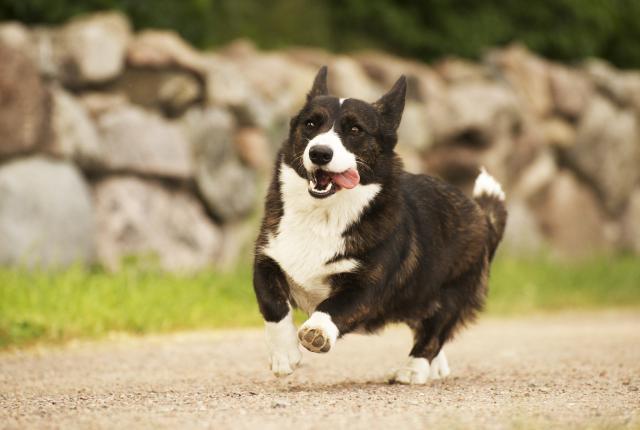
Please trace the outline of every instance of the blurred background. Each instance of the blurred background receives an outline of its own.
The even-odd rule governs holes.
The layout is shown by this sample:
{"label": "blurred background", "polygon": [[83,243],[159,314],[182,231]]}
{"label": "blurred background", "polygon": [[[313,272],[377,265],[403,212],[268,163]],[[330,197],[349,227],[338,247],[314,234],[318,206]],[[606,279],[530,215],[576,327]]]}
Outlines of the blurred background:
{"label": "blurred background", "polygon": [[538,2],[357,0],[332,1],[166,0],[0,0],[0,347],[100,335],[114,331],[145,332],[210,327],[257,325],[260,321],[251,286],[251,253],[274,156],[320,65],[329,65],[330,90],[336,95],[374,101],[403,73],[410,81],[398,148],[408,170],[439,176],[468,192],[482,164],[506,186],[510,215],[507,232],[492,273],[489,313],[500,314],[640,305],[640,71],[640,2],[633,0],[547,0]]}

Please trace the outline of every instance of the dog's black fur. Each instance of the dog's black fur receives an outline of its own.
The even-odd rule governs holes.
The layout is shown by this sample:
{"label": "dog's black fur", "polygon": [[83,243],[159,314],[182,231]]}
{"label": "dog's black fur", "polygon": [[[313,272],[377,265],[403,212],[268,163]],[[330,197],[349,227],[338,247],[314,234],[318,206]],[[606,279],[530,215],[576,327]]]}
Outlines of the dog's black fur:
{"label": "dog's black fur", "polygon": [[357,221],[345,230],[346,250],[326,263],[346,258],[356,259],[360,263],[357,271],[330,275],[331,294],[315,308],[330,315],[341,336],[357,329],[373,331],[390,322],[404,322],[412,328],[416,340],[410,355],[431,361],[459,327],[472,319],[483,306],[486,295],[490,263],[503,234],[507,216],[503,201],[489,194],[470,199],[457,189],[438,179],[425,175],[416,175],[405,172],[394,150],[406,92],[406,81],[403,76],[389,92],[374,104],[348,98],[341,107],[337,98],[328,96],[325,67],[318,74],[305,106],[291,121],[290,134],[278,155],[274,175],[268,192],[261,231],[256,243],[254,273],[254,287],[261,312],[267,322],[279,322],[288,312],[288,303],[292,301],[289,279],[277,262],[262,252],[270,234],[276,236],[283,211],[279,167],[283,161],[305,179],[308,174],[299,159],[309,139],[327,129],[335,121],[337,131],[347,149],[356,154],[362,184],[377,183],[382,188]]}

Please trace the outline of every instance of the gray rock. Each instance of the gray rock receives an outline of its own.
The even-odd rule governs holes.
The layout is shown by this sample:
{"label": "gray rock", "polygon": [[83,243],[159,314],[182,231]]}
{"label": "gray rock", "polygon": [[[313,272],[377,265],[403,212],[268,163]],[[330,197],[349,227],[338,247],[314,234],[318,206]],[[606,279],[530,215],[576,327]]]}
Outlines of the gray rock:
{"label": "gray rock", "polygon": [[100,158],[101,147],[97,131],[93,122],[83,105],[76,100],[71,94],[59,87],[53,87],[51,91],[53,103],[51,123],[52,129],[51,137],[45,144],[45,149],[54,155],[75,161],[84,167],[89,168],[96,165]]}
{"label": "gray rock", "polygon": [[487,58],[488,63],[492,66],[505,78],[524,105],[531,112],[536,116],[543,117],[550,113],[553,107],[553,103],[549,79],[549,65],[546,61],[530,52],[524,45],[515,44],[506,48],[491,52]]}
{"label": "gray rock", "polygon": [[524,201],[516,199],[512,200],[508,200],[508,220],[503,240],[499,248],[510,255],[515,255],[524,257],[537,256],[544,252],[546,247],[546,242],[534,213]]}
{"label": "gray rock", "polygon": [[129,177],[121,177],[102,180],[95,186],[96,234],[97,254],[99,261],[111,270],[118,270],[124,257],[154,255],[163,269],[175,271],[190,271],[204,268],[215,263],[221,246],[221,235],[219,229],[208,219],[202,206],[191,194],[177,190],[168,190],[153,182]]}
{"label": "gray rock", "polygon": [[622,234],[623,242],[622,244],[624,248],[630,250],[636,254],[640,255],[640,188],[636,188],[630,196],[629,201],[622,220]]}
{"label": "gray rock", "polygon": [[600,92],[620,106],[627,107],[640,111],[640,72],[636,71],[619,71],[603,60],[594,60],[587,61],[584,67],[585,71],[591,78]]}
{"label": "gray rock", "polygon": [[398,146],[406,146],[418,152],[424,151],[429,146],[433,143],[433,137],[429,128],[426,110],[423,104],[411,101],[408,101],[405,106],[401,123],[398,130]]}
{"label": "gray rock", "polygon": [[0,158],[30,151],[40,144],[48,133],[50,110],[50,97],[42,83],[37,68],[31,60],[21,52],[1,44],[0,46]]}
{"label": "gray rock", "polygon": [[236,150],[243,163],[256,170],[267,171],[272,167],[273,163],[274,155],[271,150],[269,141],[263,129],[255,127],[245,127],[237,130],[234,141]]}
{"label": "gray rock", "polygon": [[486,67],[468,60],[452,57],[448,57],[438,62],[435,66],[436,71],[440,74],[445,81],[451,84],[469,81],[485,81],[489,79],[490,75],[489,71]]}
{"label": "gray rock", "polygon": [[593,85],[584,73],[563,66],[553,65],[549,69],[549,77],[555,112],[572,121],[580,118],[587,106],[589,101],[593,94]]}
{"label": "gray rock", "polygon": [[102,12],[73,19],[62,28],[59,37],[60,47],[56,48],[64,54],[59,58],[58,71],[65,84],[72,86],[82,86],[87,84],[104,82],[113,79],[122,71],[125,61],[126,50],[131,34],[130,26],[126,16],[118,12]]}
{"label": "gray rock", "polygon": [[380,88],[373,82],[368,77],[364,70],[359,63],[347,56],[336,56],[329,66],[330,68],[329,89],[331,93],[341,97],[352,97],[371,102],[376,101],[387,89]]}
{"label": "gray rock", "polygon": [[249,214],[256,204],[256,196],[257,190],[255,173],[241,163],[235,150],[232,131],[233,127],[233,118],[225,111],[213,108],[204,110],[190,110],[185,117],[184,123],[193,147],[195,159],[195,180],[201,195],[209,209],[221,220],[226,221],[239,219]]}
{"label": "gray rock", "polygon": [[637,117],[632,110],[620,110],[601,97],[594,97],[578,125],[576,140],[576,144],[566,151],[566,156],[571,166],[588,178],[595,186],[608,211],[614,214],[619,213],[623,208],[634,186],[640,179],[640,125]]}
{"label": "gray rock", "polygon": [[0,264],[24,264],[28,266],[66,266],[79,262],[92,261],[94,223],[90,192],[82,176],[74,166],[65,162],[49,160],[41,157],[31,157],[10,162],[0,166],[0,257]]}
{"label": "gray rock", "polygon": [[541,227],[555,254],[563,257],[576,258],[588,257],[610,249],[612,240],[608,232],[608,222],[595,194],[587,187],[581,183],[570,173],[564,171],[559,173],[544,193],[534,200],[534,209]]}
{"label": "gray rock", "polygon": [[98,91],[88,91],[80,94],[77,99],[82,105],[92,119],[96,120],[101,116],[110,111],[113,111],[121,108],[125,108],[128,104],[128,100],[124,94]]}
{"label": "gray rock", "polygon": [[109,89],[114,92],[125,94],[130,101],[146,108],[157,109],[169,116],[175,117],[181,114],[190,106],[203,98],[203,87],[193,74],[184,71],[143,68],[128,68]]}
{"label": "gray rock", "polygon": [[172,31],[160,30],[145,30],[136,34],[129,44],[127,51],[127,63],[134,67],[157,69],[161,68],[186,70],[197,74],[203,77],[206,73],[206,60],[204,56],[192,47],[176,33]]}
{"label": "gray rock", "polygon": [[513,189],[512,194],[525,201],[536,197],[539,193],[550,185],[558,174],[559,170],[553,154],[551,150],[547,149],[539,154],[534,161],[527,165],[520,175]]}
{"label": "gray rock", "polygon": [[467,142],[473,147],[475,143],[480,146],[490,145],[497,136],[511,130],[514,124],[518,122],[521,115],[517,101],[511,91],[506,87],[498,84],[477,82],[472,82],[456,85],[450,88],[445,99],[446,104],[438,118],[432,118],[430,122],[434,133],[434,137],[439,141],[445,141],[472,138],[478,142]]}
{"label": "gray rock", "polygon": [[29,32],[28,28],[21,23],[17,22],[6,22],[0,24],[0,44],[29,54],[33,53],[34,48],[32,42],[33,42]]}
{"label": "gray rock", "polygon": [[183,179],[189,178],[192,173],[192,166],[190,145],[180,126],[176,123],[167,121],[158,115],[133,106],[125,106],[107,112],[99,118],[97,125],[102,145],[101,156],[102,167],[108,170],[137,172],[138,173]]}
{"label": "gray rock", "polygon": [[208,103],[215,106],[224,107],[234,107],[246,104],[251,95],[249,85],[244,78],[241,70],[236,64],[229,60],[218,55],[212,54],[206,57],[206,77],[207,99]]}

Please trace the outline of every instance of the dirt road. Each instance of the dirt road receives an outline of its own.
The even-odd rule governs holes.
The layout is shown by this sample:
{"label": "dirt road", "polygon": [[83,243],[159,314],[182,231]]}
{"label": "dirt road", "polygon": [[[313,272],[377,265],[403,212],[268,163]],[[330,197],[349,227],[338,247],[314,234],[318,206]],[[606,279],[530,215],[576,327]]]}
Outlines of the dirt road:
{"label": "dirt road", "polygon": [[193,333],[141,338],[117,338],[104,341],[0,354],[0,427],[5,428],[319,428],[477,428],[537,428],[586,426],[640,428],[640,317],[639,313],[601,314],[551,316],[522,319],[484,319],[460,335],[447,349],[452,374],[448,379],[423,386],[388,385],[385,381],[390,368],[403,363],[410,346],[410,332],[399,328],[389,329],[379,336],[346,336],[329,355],[304,354],[304,365],[288,378],[278,380],[268,372],[262,331],[237,331]]}

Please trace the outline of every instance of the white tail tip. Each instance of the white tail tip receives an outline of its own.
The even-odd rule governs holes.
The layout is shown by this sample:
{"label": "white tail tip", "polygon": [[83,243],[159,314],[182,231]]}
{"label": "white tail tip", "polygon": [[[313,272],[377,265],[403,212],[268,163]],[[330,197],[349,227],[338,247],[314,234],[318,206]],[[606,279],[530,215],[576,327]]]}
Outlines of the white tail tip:
{"label": "white tail tip", "polygon": [[474,197],[486,196],[495,197],[501,201],[505,201],[505,194],[500,184],[489,174],[487,172],[484,167],[481,167],[481,173],[477,178],[475,182],[473,193]]}

